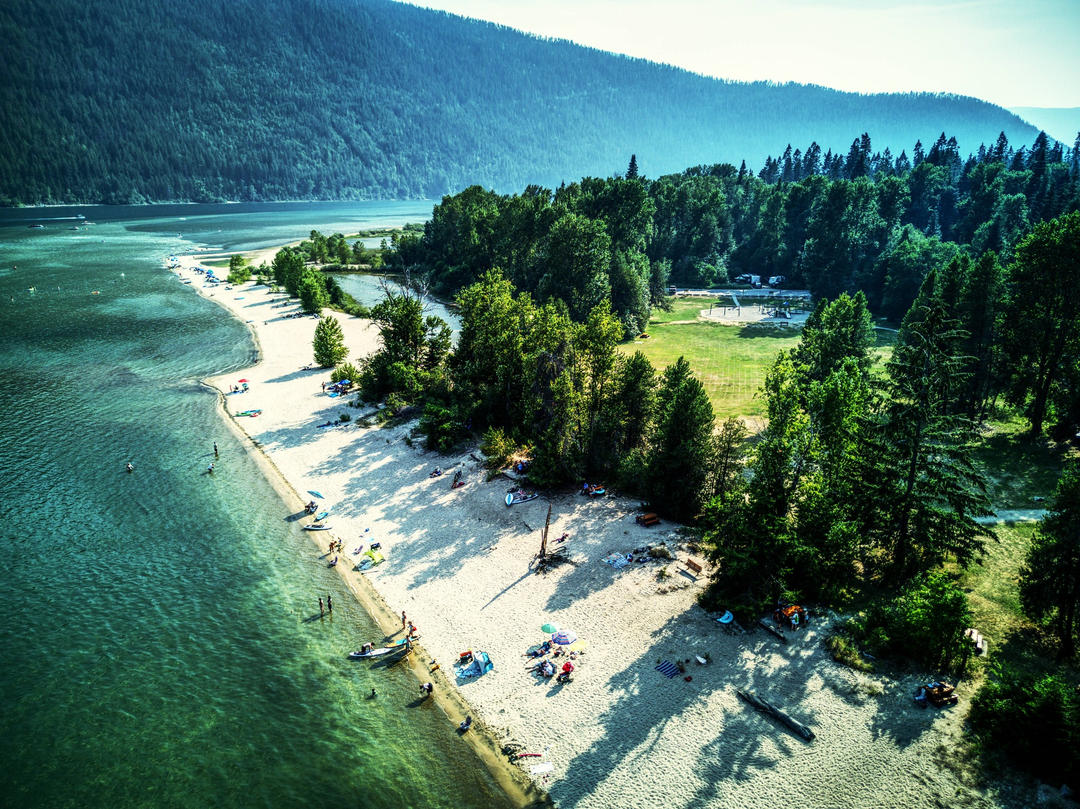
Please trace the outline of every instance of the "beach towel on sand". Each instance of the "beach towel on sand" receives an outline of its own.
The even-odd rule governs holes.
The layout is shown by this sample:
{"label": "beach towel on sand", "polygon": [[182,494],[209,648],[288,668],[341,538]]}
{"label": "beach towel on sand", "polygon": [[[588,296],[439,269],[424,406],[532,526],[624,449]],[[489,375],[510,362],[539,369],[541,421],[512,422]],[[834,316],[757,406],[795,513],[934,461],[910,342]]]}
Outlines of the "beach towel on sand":
{"label": "beach towel on sand", "polygon": [[669,679],[679,674],[681,672],[675,664],[665,660],[659,665],[654,668]]}
{"label": "beach towel on sand", "polygon": [[628,561],[625,555],[618,553],[613,553],[601,560],[605,563],[608,564],[617,569],[627,565]]}

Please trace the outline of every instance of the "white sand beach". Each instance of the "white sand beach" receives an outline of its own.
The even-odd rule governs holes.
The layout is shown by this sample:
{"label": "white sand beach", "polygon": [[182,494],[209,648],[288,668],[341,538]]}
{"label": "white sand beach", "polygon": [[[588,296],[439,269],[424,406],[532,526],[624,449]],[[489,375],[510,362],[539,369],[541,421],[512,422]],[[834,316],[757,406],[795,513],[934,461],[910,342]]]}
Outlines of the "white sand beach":
{"label": "white sand beach", "polygon": [[[214,288],[212,298],[253,329],[262,355],[257,366],[210,381],[225,393],[240,378],[248,379],[249,393],[223,396],[227,412],[262,408],[258,418],[232,417],[295,491],[288,508],[299,510],[306,489],[319,490],[334,507],[329,532],[313,532],[312,565],[334,535],[345,544],[337,569],[393,636],[404,610],[423,636],[413,662],[421,676],[432,678],[453,722],[469,711],[480,748],[512,743],[529,755],[511,765],[561,807],[585,809],[641,807],[824,807],[983,807],[1031,805],[1036,795],[977,783],[958,754],[968,694],[960,688],[961,705],[942,711],[916,709],[909,698],[915,686],[938,672],[923,672],[901,681],[863,675],[833,662],[821,645],[828,620],[822,616],[782,645],[765,631],[730,635],[695,602],[706,581],[675,562],[650,561],[613,569],[602,558],[664,541],[681,563],[689,555],[674,524],[647,529],[635,524],[637,502],[612,496],[591,501],[568,490],[507,508],[503,497],[516,484],[501,475],[491,481],[468,450],[453,458],[426,452],[409,435],[413,425],[363,428],[356,423],[361,411],[321,391],[330,371],[312,367],[313,317],[285,318],[299,303],[250,283],[233,289]],[[539,627],[549,621],[574,632],[586,645],[570,684],[561,685],[528,672],[526,650],[546,637]],[[741,702],[735,689],[752,690],[813,729],[817,739],[808,743]],[[571,562],[541,575],[532,567],[549,504],[552,508],[549,546],[566,531]],[[376,349],[377,333],[364,321],[339,315],[352,360]],[[462,650],[487,651],[495,669],[481,677],[456,681],[452,665]],[[379,541],[387,561],[365,573],[354,571],[354,548]],[[192,259],[184,259],[178,273],[205,295]],[[685,672],[669,679],[655,669],[660,661],[684,661]],[[347,425],[318,429],[343,412],[353,417]],[[452,473],[461,469],[465,486],[451,490]],[[530,768],[550,763],[551,771],[531,776]],[[432,658],[441,665],[434,678],[426,672]]]}

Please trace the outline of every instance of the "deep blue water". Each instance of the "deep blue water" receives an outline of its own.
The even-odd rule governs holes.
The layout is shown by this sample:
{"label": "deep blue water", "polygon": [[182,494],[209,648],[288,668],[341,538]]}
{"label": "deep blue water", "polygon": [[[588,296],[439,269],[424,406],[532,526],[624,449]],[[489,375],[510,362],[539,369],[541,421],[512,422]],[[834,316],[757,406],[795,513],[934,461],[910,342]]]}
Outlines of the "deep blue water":
{"label": "deep blue water", "polygon": [[[417,705],[415,680],[404,670],[348,662],[344,653],[382,635],[287,515],[289,511],[216,413],[216,398],[198,379],[249,365],[255,353],[246,329],[161,268],[163,256],[201,246],[241,251],[304,238],[313,227],[327,233],[427,219],[428,203],[297,204],[129,207],[0,211],[0,518],[0,650],[0,807],[486,807],[506,804],[485,770],[433,704]],[[316,598],[334,595],[334,618],[319,619]],[[216,441],[221,453],[214,477],[203,474]]]}

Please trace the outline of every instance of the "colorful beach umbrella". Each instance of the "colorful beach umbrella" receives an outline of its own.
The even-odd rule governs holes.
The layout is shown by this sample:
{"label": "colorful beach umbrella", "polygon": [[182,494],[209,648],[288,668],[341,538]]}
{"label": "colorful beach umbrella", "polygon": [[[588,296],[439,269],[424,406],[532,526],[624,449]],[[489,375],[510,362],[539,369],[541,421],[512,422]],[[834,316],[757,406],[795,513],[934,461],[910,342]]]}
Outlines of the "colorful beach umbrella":
{"label": "colorful beach umbrella", "polygon": [[558,632],[560,628],[557,624],[550,623],[546,623],[541,627],[541,631],[547,634],[552,634]]}
{"label": "colorful beach umbrella", "polygon": [[560,645],[570,645],[577,641],[577,637],[576,634],[569,630],[561,629],[553,634],[552,639],[553,642]]}
{"label": "colorful beach umbrella", "polygon": [[318,491],[314,490],[307,490],[307,493],[315,497],[320,499],[324,499],[324,495]]}

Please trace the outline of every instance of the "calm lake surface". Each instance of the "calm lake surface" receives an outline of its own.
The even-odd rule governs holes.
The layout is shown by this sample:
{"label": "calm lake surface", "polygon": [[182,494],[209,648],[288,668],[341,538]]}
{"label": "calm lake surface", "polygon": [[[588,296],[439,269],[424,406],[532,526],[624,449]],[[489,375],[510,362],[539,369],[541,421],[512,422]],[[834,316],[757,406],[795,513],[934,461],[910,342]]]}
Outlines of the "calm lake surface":
{"label": "calm lake surface", "polygon": [[[198,205],[0,210],[0,510],[2,517],[0,612],[0,805],[7,807],[502,807],[508,803],[436,706],[416,703],[416,681],[407,671],[349,662],[344,655],[364,642],[384,637],[288,516],[287,509],[216,412],[216,397],[197,380],[244,367],[256,358],[247,329],[162,269],[162,257],[202,247],[240,251],[295,241],[317,228],[326,234],[426,220],[432,203]],[[319,619],[317,597],[334,596],[334,618]],[[220,449],[217,475],[204,475],[215,441]]]}

